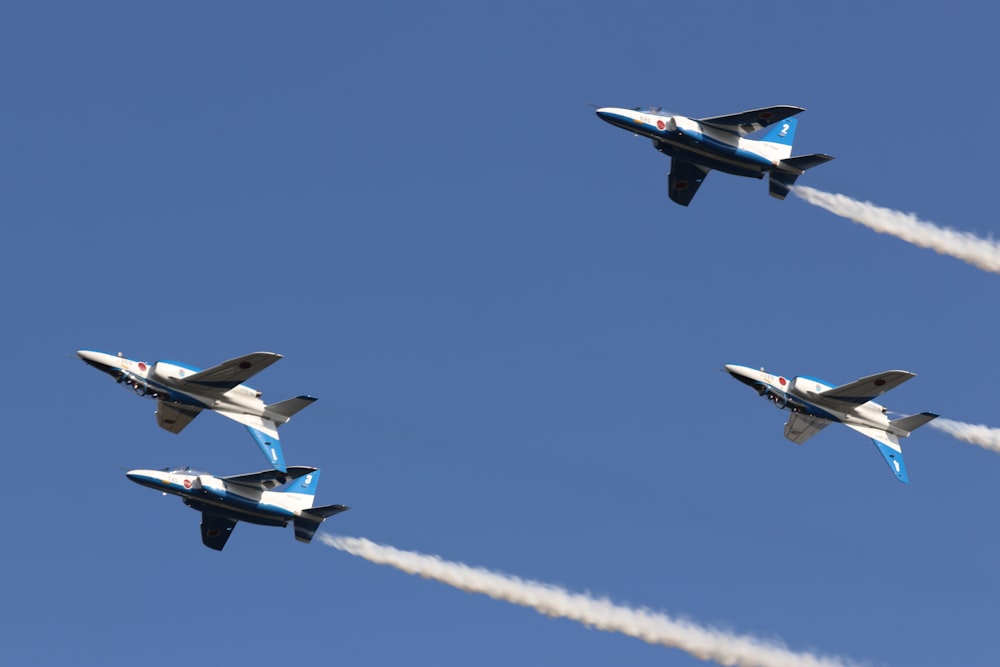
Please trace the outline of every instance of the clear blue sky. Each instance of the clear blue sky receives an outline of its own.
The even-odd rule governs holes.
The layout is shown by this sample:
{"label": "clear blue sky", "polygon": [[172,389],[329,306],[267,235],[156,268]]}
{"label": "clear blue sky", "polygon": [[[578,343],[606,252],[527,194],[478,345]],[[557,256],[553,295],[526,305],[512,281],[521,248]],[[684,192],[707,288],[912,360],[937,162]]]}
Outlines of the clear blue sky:
{"label": "clear blue sky", "polygon": [[10,665],[310,663],[356,665],[701,665],[694,657],[457,591],[295,539],[291,530],[240,525],[221,555],[200,545],[197,513],[126,480],[123,469],[186,465],[224,475],[261,470],[264,461],[243,429],[208,413],[177,437],[156,427],[152,402],[137,400],[73,356],[82,347],[206,366],[253,350],[272,350],[287,357],[251,382],[272,402],[305,392],[321,399],[281,430],[288,463],[323,468],[319,501],[353,506],[323,528],[498,569],[818,650],[895,666],[992,665],[1000,596],[997,564],[1000,457],[925,428],[903,444],[912,484],[898,484],[869,441],[835,426],[800,448],[782,439],[783,415],[717,369],[735,362],[840,382],[894,367],[919,374],[883,401],[892,409],[1000,425],[995,383],[1000,277],[868,231],[796,199],[772,200],[764,182],[712,173],[688,210],[666,199],[667,160],[641,140],[600,121],[586,103],[617,106],[657,104],[694,118],[777,104],[803,105],[795,152],[836,155],[800,181],[995,238],[998,171],[991,134],[1000,106],[995,80],[999,12],[991,3],[838,3],[827,6],[641,2],[610,3],[20,3],[0,10],[2,243],[7,471],[0,638]]}

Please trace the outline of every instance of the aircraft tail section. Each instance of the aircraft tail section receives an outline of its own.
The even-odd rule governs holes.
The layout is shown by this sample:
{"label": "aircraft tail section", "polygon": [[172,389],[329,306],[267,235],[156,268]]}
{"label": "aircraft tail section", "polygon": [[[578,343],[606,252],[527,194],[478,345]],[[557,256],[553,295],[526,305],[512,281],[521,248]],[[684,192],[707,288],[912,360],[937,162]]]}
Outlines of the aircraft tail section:
{"label": "aircraft tail section", "polygon": [[246,425],[247,429],[262,452],[267,458],[270,464],[277,470],[281,472],[287,472],[283,452],[277,432],[277,425],[269,420],[260,419],[260,425]]}
{"label": "aircraft tail section", "polygon": [[833,156],[825,154],[812,154],[800,156],[790,157],[782,159],[778,165],[778,169],[801,175],[805,171],[834,159]]}
{"label": "aircraft tail section", "polygon": [[266,406],[266,411],[279,418],[275,420],[279,423],[285,423],[295,414],[311,404],[318,399],[310,396],[299,396]]}
{"label": "aircraft tail section", "polygon": [[909,484],[908,475],[904,461],[901,447],[898,438],[895,434],[871,427],[856,425],[845,421],[845,425],[867,437],[872,441],[896,478],[903,483]]}
{"label": "aircraft tail section", "polygon": [[769,195],[779,199],[785,199],[795,181],[804,171],[833,159],[833,157],[825,154],[812,154],[781,159],[777,167],[769,172]]}
{"label": "aircraft tail section", "polygon": [[785,146],[789,147],[786,156],[790,155],[798,120],[794,118],[787,118],[774,124],[768,132],[762,137],[761,141]]}
{"label": "aircraft tail section", "polygon": [[911,432],[935,419],[938,415],[927,412],[923,412],[906,417],[891,421],[890,424],[894,427],[906,432],[907,436]]}
{"label": "aircraft tail section", "polygon": [[294,519],[295,539],[301,542],[309,543],[312,539],[316,531],[325,519],[350,509],[349,507],[342,505],[330,505],[326,506],[316,507],[303,511],[299,516]]}

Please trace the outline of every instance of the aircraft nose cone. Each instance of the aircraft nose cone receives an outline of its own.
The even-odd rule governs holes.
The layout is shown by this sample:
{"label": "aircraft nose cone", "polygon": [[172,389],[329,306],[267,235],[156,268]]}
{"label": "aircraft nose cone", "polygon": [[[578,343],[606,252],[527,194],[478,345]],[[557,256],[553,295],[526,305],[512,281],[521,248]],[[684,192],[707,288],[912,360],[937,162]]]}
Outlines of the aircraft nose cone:
{"label": "aircraft nose cone", "polygon": [[112,365],[113,357],[105,353],[87,350],[78,350],[77,355],[87,364],[99,370],[112,376],[117,380],[121,378],[121,370],[114,365]]}
{"label": "aircraft nose cone", "polygon": [[596,115],[603,120],[607,122],[612,122],[611,118],[615,115],[614,113],[615,109],[608,107],[603,108],[598,108],[596,111]]}

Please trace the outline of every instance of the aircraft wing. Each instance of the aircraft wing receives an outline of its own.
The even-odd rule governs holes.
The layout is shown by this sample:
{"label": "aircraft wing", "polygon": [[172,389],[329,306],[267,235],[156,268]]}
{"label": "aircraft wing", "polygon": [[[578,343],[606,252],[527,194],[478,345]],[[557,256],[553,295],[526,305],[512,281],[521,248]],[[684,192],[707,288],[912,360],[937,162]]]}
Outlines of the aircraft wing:
{"label": "aircraft wing", "polygon": [[183,405],[173,404],[158,400],[156,414],[158,425],[162,428],[176,434],[180,433],[201,411],[201,408]]}
{"label": "aircraft wing", "polygon": [[219,551],[223,549],[231,534],[231,533],[237,522],[233,520],[214,514],[203,512],[201,526],[202,542],[209,548]]}
{"label": "aircraft wing", "polygon": [[237,386],[282,358],[282,355],[269,352],[256,352],[244,356],[228,360],[210,368],[198,372],[185,378],[180,382],[196,385],[201,389],[199,393],[222,394]]}
{"label": "aircraft wing", "polygon": [[671,171],[668,178],[669,198],[682,206],[688,206],[710,170],[700,165],[676,158],[671,158]]}
{"label": "aircraft wing", "polygon": [[289,466],[287,472],[282,472],[275,470],[269,470],[261,472],[222,477],[227,483],[235,483],[265,490],[269,490],[310,473],[314,472],[317,468],[304,466]]}
{"label": "aircraft wing", "polygon": [[909,484],[908,476],[898,438],[893,434],[873,428],[844,423],[849,427],[871,439],[897,479],[902,482]]}
{"label": "aircraft wing", "polygon": [[700,123],[716,128],[735,133],[741,136],[749,134],[767,126],[804,111],[804,108],[782,105],[740,112],[736,114],[698,119]]}
{"label": "aircraft wing", "polygon": [[792,412],[785,426],[784,434],[786,438],[797,444],[802,444],[812,437],[831,423],[830,421],[805,414]]}
{"label": "aircraft wing", "polygon": [[915,376],[915,374],[906,371],[893,370],[865,377],[850,383],[829,389],[818,394],[820,399],[860,405],[872,400]]}

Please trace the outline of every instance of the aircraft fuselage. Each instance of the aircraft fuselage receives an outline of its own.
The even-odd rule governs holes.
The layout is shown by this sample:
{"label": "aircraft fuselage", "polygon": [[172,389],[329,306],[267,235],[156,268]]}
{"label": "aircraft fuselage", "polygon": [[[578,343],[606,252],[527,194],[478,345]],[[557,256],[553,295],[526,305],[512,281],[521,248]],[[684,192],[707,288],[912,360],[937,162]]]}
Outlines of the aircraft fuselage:
{"label": "aircraft fuselage", "polygon": [[810,401],[810,395],[814,396],[834,387],[824,381],[805,376],[797,376],[791,380],[760,370],[731,364],[726,366],[726,370],[736,379],[752,388],[778,408],[812,416],[832,422],[875,428],[905,438],[909,433],[892,426],[883,406],[873,401],[862,402],[849,411],[840,411],[827,406],[821,407]]}
{"label": "aircraft fuselage", "polygon": [[209,475],[186,471],[164,470],[132,470],[127,473],[127,477],[134,482],[162,492],[180,496],[185,504],[193,509],[225,517],[235,521],[243,521],[260,525],[285,526],[302,512],[298,509],[286,506],[284,494],[235,485],[226,484],[225,480]]}
{"label": "aircraft fuselage", "polygon": [[79,351],[79,355],[88,364],[110,375],[137,395],[151,399],[216,411],[267,417],[282,423],[286,418],[267,414],[266,405],[260,397],[263,393],[245,385],[238,385],[218,397],[194,393],[189,390],[183,391],[178,388],[176,381],[198,372],[202,369],[172,361],[158,361],[151,364],[97,351]]}
{"label": "aircraft fuselage", "polygon": [[778,155],[770,155],[770,147],[763,142],[740,137],[733,133],[713,128],[686,117],[655,112],[608,107],[597,110],[598,116],[612,125],[651,139],[656,149],[664,154],[730,174],[761,179],[767,171],[775,167],[779,160]]}

